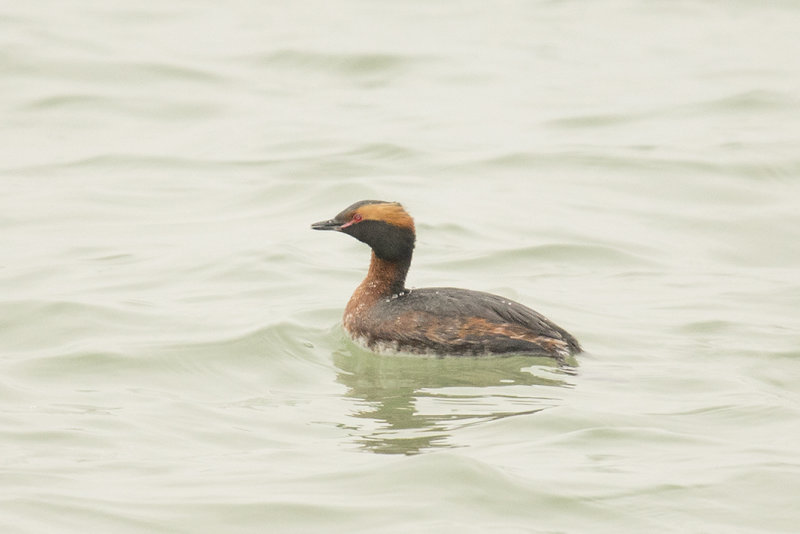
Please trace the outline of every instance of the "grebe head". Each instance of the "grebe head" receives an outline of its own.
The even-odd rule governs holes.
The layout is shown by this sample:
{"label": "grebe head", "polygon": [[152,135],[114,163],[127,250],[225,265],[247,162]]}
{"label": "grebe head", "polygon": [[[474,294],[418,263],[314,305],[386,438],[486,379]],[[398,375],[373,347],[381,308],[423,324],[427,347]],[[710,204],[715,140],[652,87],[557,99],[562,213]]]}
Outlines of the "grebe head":
{"label": "grebe head", "polygon": [[331,219],[312,224],[311,228],[317,230],[330,230],[342,232],[350,235],[370,246],[378,258],[389,261],[398,261],[410,258],[413,251],[415,239],[415,233],[413,220],[400,203],[371,200],[363,200],[353,204]]}

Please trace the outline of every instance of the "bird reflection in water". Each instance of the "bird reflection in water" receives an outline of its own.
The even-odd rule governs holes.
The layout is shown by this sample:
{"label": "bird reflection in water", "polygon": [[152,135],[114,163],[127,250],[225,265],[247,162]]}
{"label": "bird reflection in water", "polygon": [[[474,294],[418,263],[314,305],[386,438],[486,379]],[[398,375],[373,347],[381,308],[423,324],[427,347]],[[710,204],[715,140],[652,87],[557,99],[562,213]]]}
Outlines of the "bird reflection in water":
{"label": "bird reflection in water", "polygon": [[456,447],[451,441],[452,432],[468,426],[514,416],[529,415],[560,404],[562,388],[571,388],[574,384],[569,380],[576,374],[574,366],[556,366],[549,358],[533,358],[529,356],[463,357],[430,358],[409,356],[383,356],[362,350],[347,341],[334,353],[334,362],[338,369],[337,381],[348,388],[347,397],[355,400],[356,406],[353,416],[362,421],[348,427],[361,446],[376,453],[395,454],[416,454],[436,447]]}

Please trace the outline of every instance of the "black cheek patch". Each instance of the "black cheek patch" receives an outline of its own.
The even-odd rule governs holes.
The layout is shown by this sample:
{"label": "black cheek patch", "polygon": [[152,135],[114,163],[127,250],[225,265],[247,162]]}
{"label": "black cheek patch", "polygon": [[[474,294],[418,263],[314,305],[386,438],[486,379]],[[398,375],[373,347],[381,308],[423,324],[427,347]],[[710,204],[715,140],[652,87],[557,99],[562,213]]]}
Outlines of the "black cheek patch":
{"label": "black cheek patch", "polygon": [[409,258],[413,251],[415,238],[413,229],[399,227],[382,221],[370,220],[365,220],[342,229],[342,231],[369,245],[373,250],[378,258],[389,261],[396,261]]}

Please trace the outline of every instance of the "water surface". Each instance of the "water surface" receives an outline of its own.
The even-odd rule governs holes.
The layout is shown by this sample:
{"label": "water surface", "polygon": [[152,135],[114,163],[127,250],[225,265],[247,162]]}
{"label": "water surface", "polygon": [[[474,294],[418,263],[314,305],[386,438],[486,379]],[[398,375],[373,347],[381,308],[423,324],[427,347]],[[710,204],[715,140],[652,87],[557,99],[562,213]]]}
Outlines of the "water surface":
{"label": "water surface", "polygon": [[[651,2],[612,0],[593,2],[324,3],[94,2],[9,4],[0,12],[0,148],[0,528],[5,532],[486,532],[794,532],[800,482],[800,121],[799,7],[791,2]],[[528,358],[443,359],[378,357],[351,345],[340,329],[341,311],[365,271],[369,251],[354,239],[309,231],[309,225],[364,197],[401,201],[417,219],[418,240],[410,286],[449,285],[499,293],[532,306],[574,333],[588,350],[568,367]]]}

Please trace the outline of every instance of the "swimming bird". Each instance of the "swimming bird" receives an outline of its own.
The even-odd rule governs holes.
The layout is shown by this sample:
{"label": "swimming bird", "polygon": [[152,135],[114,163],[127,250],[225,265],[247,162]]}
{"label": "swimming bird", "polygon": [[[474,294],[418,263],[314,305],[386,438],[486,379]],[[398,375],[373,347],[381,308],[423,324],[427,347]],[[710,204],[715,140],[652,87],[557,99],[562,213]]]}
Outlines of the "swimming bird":
{"label": "swimming bird", "polygon": [[372,251],[368,274],[351,297],[344,311],[343,327],[355,342],[375,352],[405,352],[419,354],[466,356],[497,354],[525,354],[554,357],[559,361],[582,350],[574,337],[539,313],[515,301],[489,293],[448,287],[406,289],[405,284],[415,244],[415,229],[413,220],[400,203],[364,199],[353,204],[331,219],[312,224],[311,229],[343,232],[369,245]]}

